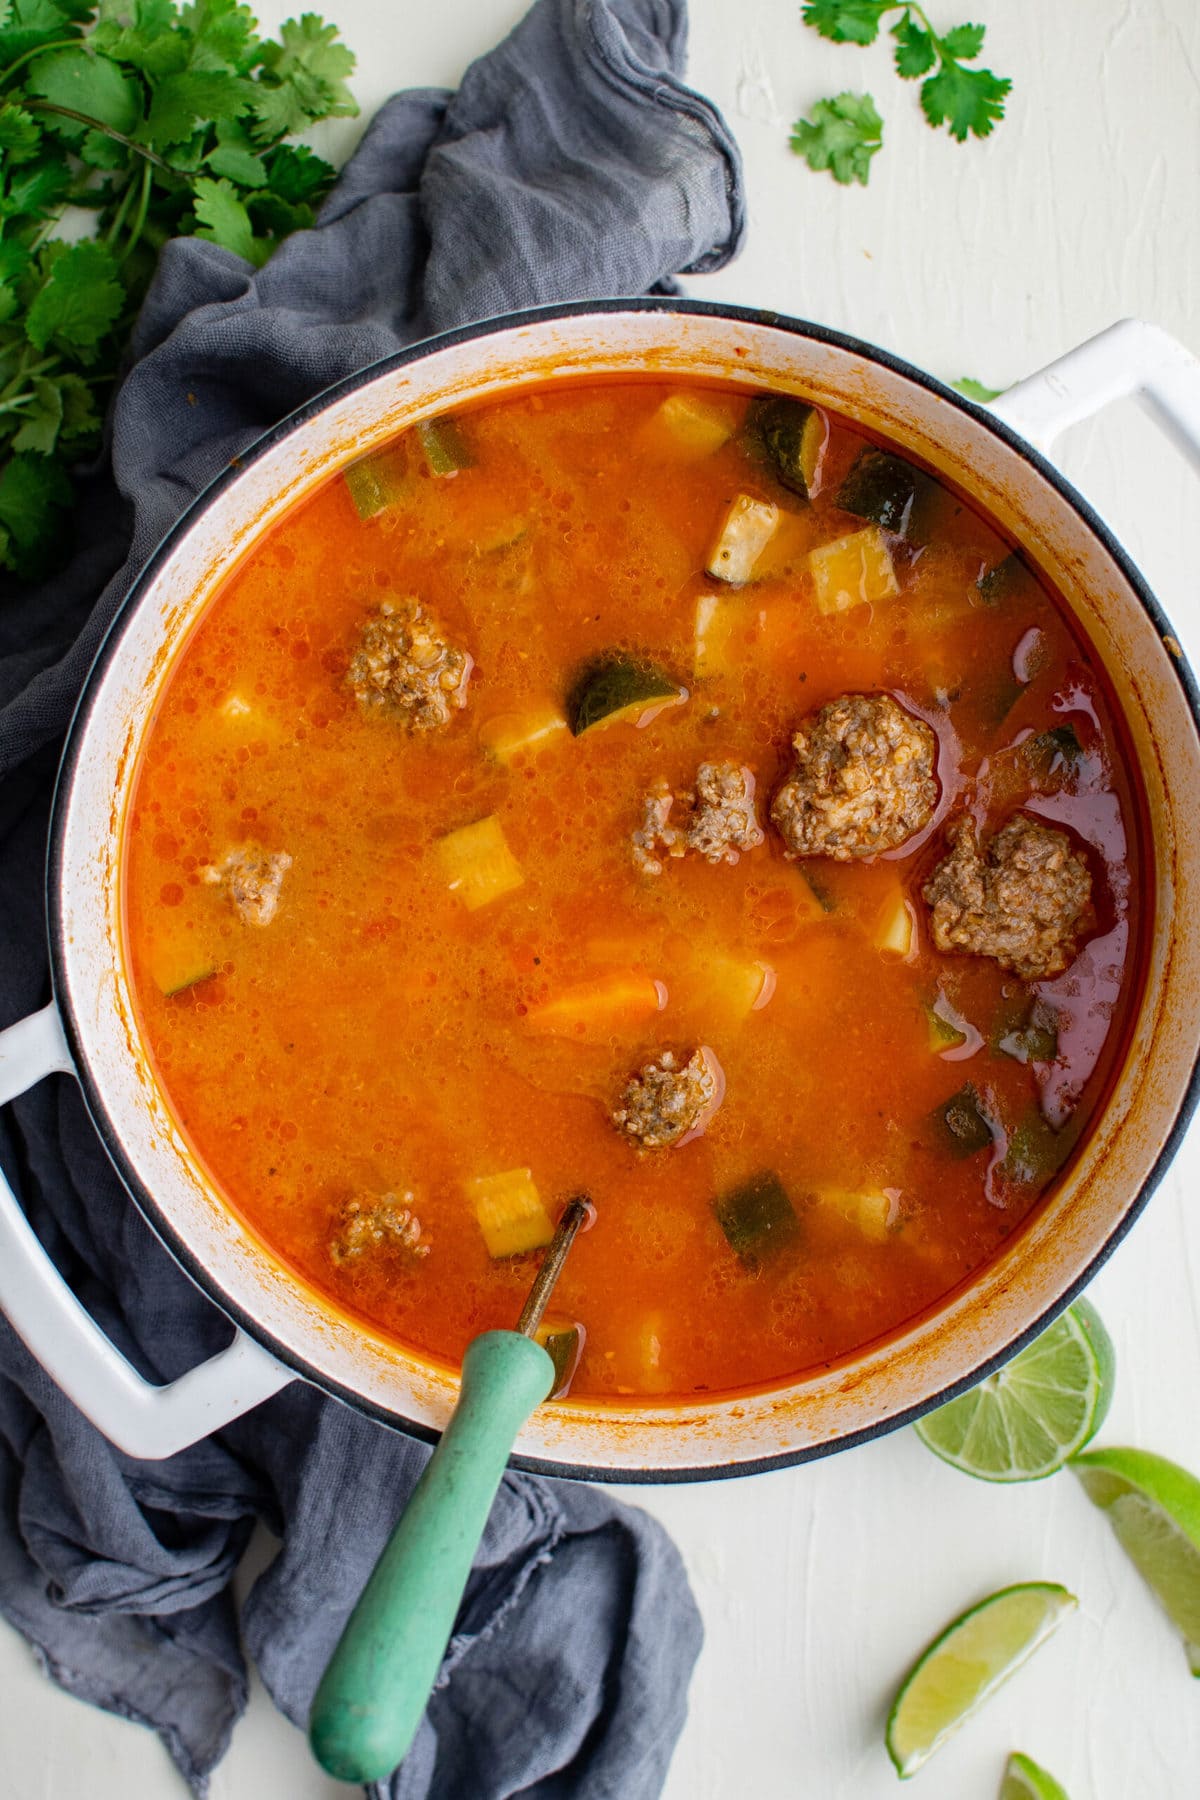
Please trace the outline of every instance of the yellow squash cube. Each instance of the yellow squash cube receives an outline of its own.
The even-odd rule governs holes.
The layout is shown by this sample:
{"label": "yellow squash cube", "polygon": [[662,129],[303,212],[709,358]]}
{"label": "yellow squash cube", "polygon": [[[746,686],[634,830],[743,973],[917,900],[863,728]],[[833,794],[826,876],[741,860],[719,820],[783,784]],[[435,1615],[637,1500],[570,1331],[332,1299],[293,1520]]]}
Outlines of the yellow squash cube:
{"label": "yellow squash cube", "polygon": [[554,1228],[540,1197],[529,1168],[522,1168],[469,1179],[463,1185],[472,1204],[490,1256],[497,1260],[528,1252],[547,1245],[553,1236]]}
{"label": "yellow squash cube", "polygon": [[808,562],[814,583],[818,609],[825,615],[843,612],[859,604],[870,603],[894,597],[900,590],[885,538],[877,526],[872,526],[822,545],[809,552]]}

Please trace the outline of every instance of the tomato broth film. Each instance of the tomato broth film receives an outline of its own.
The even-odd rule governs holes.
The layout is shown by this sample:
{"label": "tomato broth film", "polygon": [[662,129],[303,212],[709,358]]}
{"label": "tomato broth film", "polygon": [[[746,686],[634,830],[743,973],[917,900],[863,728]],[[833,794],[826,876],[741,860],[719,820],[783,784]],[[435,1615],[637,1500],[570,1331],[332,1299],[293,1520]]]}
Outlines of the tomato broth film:
{"label": "tomato broth film", "polygon": [[1062,1176],[1114,1077],[1136,991],[1147,876],[1138,859],[1135,770],[1098,660],[1061,604],[981,513],[889,446],[798,398],[641,380],[535,388],[417,426],[332,479],[261,540],[213,598],[182,651],[146,737],[126,833],[125,934],[142,1030],[174,1115],[216,1187],[277,1257],[375,1331],[451,1365],[480,1330],[512,1325],[565,1199],[585,1190],[597,1213],[558,1281],[552,1325],[579,1352],[571,1393],[612,1399],[748,1391],[845,1358],[933,1307],[997,1252]]}

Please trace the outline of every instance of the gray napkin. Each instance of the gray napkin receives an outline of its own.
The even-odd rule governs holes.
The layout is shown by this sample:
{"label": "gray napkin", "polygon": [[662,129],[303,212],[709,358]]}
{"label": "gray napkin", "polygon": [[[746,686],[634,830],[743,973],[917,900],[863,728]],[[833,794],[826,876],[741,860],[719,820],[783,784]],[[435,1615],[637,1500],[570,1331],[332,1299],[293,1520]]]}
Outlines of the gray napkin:
{"label": "gray napkin", "polygon": [[[0,604],[0,1015],[4,1025],[43,1004],[49,992],[41,880],[51,785],[62,733],[91,658],[132,577],[191,498],[264,429],[332,382],[432,332],[504,310],[568,298],[668,290],[675,272],[718,268],[739,247],[743,218],[738,153],[719,114],[682,84],[685,0],[541,0],[508,40],[469,70],[457,95],[428,90],[397,95],[377,117],[313,230],[290,239],[262,272],[196,238],[167,245],[110,418],[110,453],[84,484],[78,554],[62,577]],[[195,1794],[201,1796],[247,1698],[243,1642],[279,1707],[302,1724],[322,1665],[429,1452],[298,1383],[213,1438],[161,1464],[140,1464],[113,1450],[62,1396],[0,1319],[0,1607],[64,1688],[158,1730]],[[595,1490],[510,1474],[502,1485],[427,1716],[409,1757],[376,1800],[641,1799],[658,1794],[681,1722],[701,1629],[677,1553],[654,1521]],[[159,1246],[115,1177],[70,1080],[56,1076],[7,1110],[0,1128],[0,1162],[59,1267],[111,1337],[149,1379],[172,1379],[228,1341],[230,1328]],[[229,1583],[257,1518],[282,1540],[237,1619]]]}

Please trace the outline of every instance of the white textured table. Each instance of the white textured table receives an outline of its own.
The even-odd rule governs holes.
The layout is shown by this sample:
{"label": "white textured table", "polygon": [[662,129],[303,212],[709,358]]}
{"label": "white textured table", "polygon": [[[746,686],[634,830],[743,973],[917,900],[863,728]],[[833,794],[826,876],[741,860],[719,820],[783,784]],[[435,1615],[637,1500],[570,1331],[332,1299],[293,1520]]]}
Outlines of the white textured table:
{"label": "white textured table", "polygon": [[[1002,387],[1123,314],[1154,319],[1200,350],[1200,7],[1195,0],[928,0],[936,24],[982,15],[988,23],[988,64],[1016,81],[1008,119],[988,144],[959,148],[921,122],[914,91],[889,75],[886,51],[828,47],[799,25],[799,0],[693,0],[691,80],[722,105],[744,147],[750,203],[751,237],[739,263],[690,287],[697,294],[777,307],[862,335],[950,379],[965,373]],[[1075,1800],[1185,1800],[1200,1784],[1200,1698],[1176,1641],[1071,1477],[1003,1492],[955,1475],[905,1432],[830,1460],[752,1480],[632,1492],[673,1530],[690,1568],[708,1634],[666,1800],[882,1800],[897,1790],[881,1741],[888,1694],[914,1651],[964,1603],[1015,1579],[1062,1579],[1080,1596],[1081,1610],[978,1720],[920,1775],[922,1800],[993,1800],[1008,1749],[1021,1746],[1053,1769]],[[1117,1397],[1104,1437],[1157,1449],[1200,1470],[1200,1136],[1195,1131],[1147,1213],[1092,1288],[1120,1354]],[[40,1676],[22,1642],[0,1630],[0,1794],[7,1800],[176,1800],[184,1788],[154,1738],[64,1697]],[[1062,462],[1125,539],[1169,611],[1200,638],[1196,540],[1200,484],[1131,407],[1065,439]],[[329,0],[361,62],[355,86],[367,114],[395,87],[456,81],[463,67],[521,15],[521,0],[460,0],[434,8],[414,0]],[[873,90],[888,126],[869,189],[841,190],[789,154],[785,125],[816,98],[847,87]],[[330,1800],[349,1791],[326,1781],[259,1691],[212,1786],[212,1800]],[[325,143],[342,155],[360,128],[347,121]],[[291,10],[276,0],[259,0],[264,21]]]}

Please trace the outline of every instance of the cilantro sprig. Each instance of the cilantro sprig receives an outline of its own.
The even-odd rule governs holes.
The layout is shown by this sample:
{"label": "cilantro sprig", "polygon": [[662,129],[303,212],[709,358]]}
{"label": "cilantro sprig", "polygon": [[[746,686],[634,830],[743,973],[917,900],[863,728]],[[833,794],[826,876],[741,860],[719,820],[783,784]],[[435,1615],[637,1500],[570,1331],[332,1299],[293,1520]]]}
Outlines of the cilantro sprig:
{"label": "cilantro sprig", "polygon": [[[935,128],[943,126],[961,143],[970,135],[985,139],[1002,118],[1012,82],[974,64],[982,52],[986,27],[967,22],[939,35],[917,0],[806,0],[802,12],[803,21],[829,41],[867,46],[875,42],[888,14],[901,14],[889,29],[894,42],[893,59],[897,74],[904,80],[921,79],[921,106],[928,123]],[[843,93],[834,99],[816,102],[811,118],[796,121],[790,143],[817,170],[829,169],[839,183],[868,182],[870,160],[882,144],[882,125],[870,96]]]}
{"label": "cilantro sprig", "polygon": [[[45,574],[70,538],[63,530],[72,501],[71,469],[98,448],[101,420],[128,333],[167,238],[194,233],[261,265],[286,235],[311,223],[335,171],[311,150],[287,140],[319,119],[358,112],[346,82],[356,60],[332,27],[312,13],[283,23],[277,39],[262,38],[252,12],[236,0],[0,0],[0,565],[25,578]],[[90,212],[93,235],[61,235],[67,208]]]}

